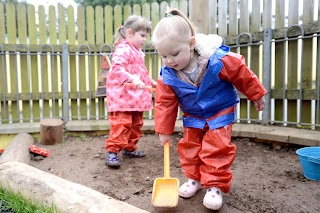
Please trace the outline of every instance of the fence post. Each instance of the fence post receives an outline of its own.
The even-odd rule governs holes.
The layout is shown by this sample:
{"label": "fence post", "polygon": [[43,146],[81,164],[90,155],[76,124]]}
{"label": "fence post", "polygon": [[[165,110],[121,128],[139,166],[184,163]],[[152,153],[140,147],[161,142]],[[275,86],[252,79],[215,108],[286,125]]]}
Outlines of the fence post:
{"label": "fence post", "polygon": [[262,122],[263,125],[268,125],[270,120],[271,120],[271,93],[270,95],[271,89],[271,47],[272,33],[272,29],[265,29],[264,31],[263,60],[263,83],[265,87],[268,92],[265,97],[265,107],[263,111]]}
{"label": "fence post", "polygon": [[63,117],[64,123],[67,123],[69,120],[69,85],[68,66],[68,46],[67,44],[63,44],[62,47],[62,83],[63,101]]}

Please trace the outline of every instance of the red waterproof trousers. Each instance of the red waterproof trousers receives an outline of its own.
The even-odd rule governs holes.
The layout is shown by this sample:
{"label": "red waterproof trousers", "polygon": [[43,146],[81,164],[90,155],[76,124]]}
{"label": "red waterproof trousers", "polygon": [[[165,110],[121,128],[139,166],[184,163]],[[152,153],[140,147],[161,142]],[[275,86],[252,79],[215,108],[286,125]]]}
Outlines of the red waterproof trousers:
{"label": "red waterproof trousers", "polygon": [[231,142],[232,124],[211,131],[207,125],[202,129],[184,127],[184,137],[178,142],[178,152],[180,156],[180,163],[187,178],[199,180],[203,188],[218,187],[225,193],[229,191],[232,180],[232,175],[230,167],[236,156],[236,146]]}
{"label": "red waterproof trousers", "polygon": [[109,138],[105,142],[105,147],[107,152],[119,153],[122,149],[130,151],[133,151],[137,149],[137,144],[142,134],[142,130],[141,129],[143,125],[143,112],[133,111],[129,111],[127,112],[110,112],[109,117],[109,121],[110,127]]}

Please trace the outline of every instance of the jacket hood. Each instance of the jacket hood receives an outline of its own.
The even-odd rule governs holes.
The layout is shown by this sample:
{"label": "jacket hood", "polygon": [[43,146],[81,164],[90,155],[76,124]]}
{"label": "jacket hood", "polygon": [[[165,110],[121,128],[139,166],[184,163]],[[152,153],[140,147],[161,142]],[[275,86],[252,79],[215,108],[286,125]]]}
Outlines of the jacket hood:
{"label": "jacket hood", "polygon": [[200,34],[200,33],[195,35],[196,41],[195,49],[198,53],[201,56],[208,59],[222,44],[223,43],[223,39],[222,37],[215,34],[208,34],[210,35]]}

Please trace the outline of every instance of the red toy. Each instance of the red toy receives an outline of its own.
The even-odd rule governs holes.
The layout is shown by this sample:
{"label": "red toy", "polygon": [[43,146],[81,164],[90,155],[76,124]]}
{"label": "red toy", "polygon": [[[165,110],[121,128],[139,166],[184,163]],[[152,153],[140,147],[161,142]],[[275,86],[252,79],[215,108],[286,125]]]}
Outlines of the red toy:
{"label": "red toy", "polygon": [[45,157],[51,156],[50,155],[50,154],[49,150],[42,148],[36,146],[31,144],[29,148],[30,153],[35,156],[40,156],[38,155]]}

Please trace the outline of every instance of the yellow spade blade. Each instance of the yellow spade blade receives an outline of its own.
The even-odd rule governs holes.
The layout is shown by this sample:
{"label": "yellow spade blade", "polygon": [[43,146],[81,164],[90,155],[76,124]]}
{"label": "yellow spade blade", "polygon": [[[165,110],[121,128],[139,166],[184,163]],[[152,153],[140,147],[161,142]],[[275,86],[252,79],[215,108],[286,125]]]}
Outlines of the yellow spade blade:
{"label": "yellow spade blade", "polygon": [[153,206],[160,207],[173,207],[177,206],[178,202],[178,198],[179,180],[175,178],[156,178],[154,182],[152,198],[152,202]]}
{"label": "yellow spade blade", "polygon": [[158,207],[174,207],[178,205],[178,198],[179,180],[176,178],[171,178],[170,175],[170,168],[169,151],[170,147],[168,142],[164,144],[164,177],[162,178],[156,178],[154,182],[153,188],[152,199],[152,205]]}

